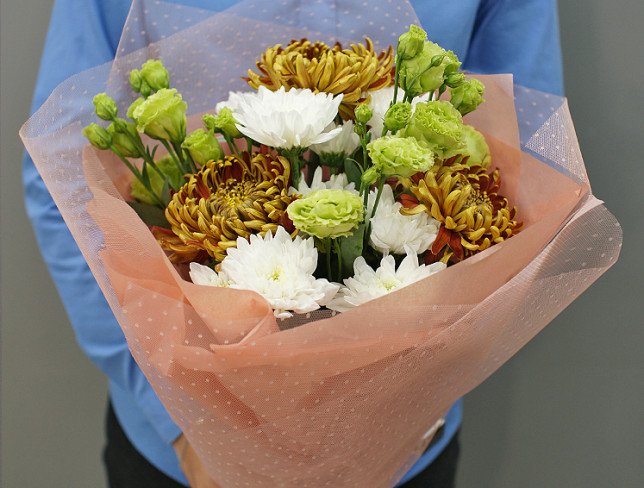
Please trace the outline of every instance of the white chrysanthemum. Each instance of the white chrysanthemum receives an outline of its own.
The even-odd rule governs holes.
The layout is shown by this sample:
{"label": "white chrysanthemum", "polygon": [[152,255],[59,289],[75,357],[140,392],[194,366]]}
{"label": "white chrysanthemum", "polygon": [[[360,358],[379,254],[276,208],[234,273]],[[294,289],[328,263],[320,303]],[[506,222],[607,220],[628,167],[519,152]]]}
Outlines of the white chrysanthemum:
{"label": "white chrysanthemum", "polygon": [[338,128],[325,132],[325,128],[333,121],[337,114],[343,95],[334,96],[328,93],[314,93],[308,89],[291,89],[287,92],[283,87],[275,92],[261,86],[256,93],[231,93],[228,101],[223,104],[231,109],[235,118],[239,122],[238,129],[245,135],[262,144],[280,149],[307,148],[312,145],[326,142],[334,138],[342,129]]}
{"label": "white chrysanthemum", "polygon": [[240,102],[248,96],[255,96],[257,92],[251,91],[244,92],[238,91],[234,92],[229,92],[229,96],[227,100],[222,101],[216,104],[215,108],[215,112],[218,113],[224,108],[229,108],[234,113],[239,107]]}
{"label": "white chrysanthemum", "polygon": [[[375,249],[384,254],[402,254],[406,252],[405,248],[408,247],[417,254],[421,254],[431,247],[439,231],[440,223],[425,212],[410,216],[400,214],[402,204],[395,201],[392,188],[388,185],[384,185],[382,194],[375,215],[370,219],[371,231],[369,244]],[[373,191],[369,194],[368,207],[368,215],[372,215],[373,207],[377,193]]]}
{"label": "white chrysanthemum", "polygon": [[333,155],[349,155],[353,154],[360,144],[360,139],[354,130],[354,122],[350,120],[344,122],[341,126],[337,126],[335,123],[331,123],[325,130],[330,131],[339,127],[340,131],[338,135],[332,139],[326,142],[312,145],[310,149],[317,154],[321,156],[326,154]]}
{"label": "white chrysanthemum", "polygon": [[[382,89],[368,92],[367,95],[371,97],[370,106],[373,111],[373,115],[368,124],[371,128],[372,140],[381,137],[382,132],[384,125],[384,117],[393,99],[394,87],[390,86]],[[398,88],[397,101],[402,102],[405,95],[404,89]],[[416,104],[422,101],[421,97],[415,97],[412,102],[412,113]]]}
{"label": "white chrysanthemum", "polygon": [[193,283],[195,284],[202,285],[220,287],[229,287],[231,283],[225,272],[218,273],[211,268],[191,261],[189,274]]}
{"label": "white chrysanthemum", "polygon": [[343,172],[336,175],[331,175],[328,181],[322,181],[323,174],[322,169],[323,168],[317,167],[314,173],[312,181],[310,186],[307,184],[303,175],[298,185],[298,189],[291,187],[289,193],[290,195],[297,194],[304,196],[306,196],[315,191],[325,189],[340,189],[358,194],[360,193],[355,189],[355,183],[349,183],[347,177]]}
{"label": "white chrysanthemum", "polygon": [[389,255],[382,258],[379,268],[374,271],[366,262],[363,257],[358,257],[354,262],[354,277],[344,280],[345,285],[331,302],[327,306],[332,310],[343,312],[377,298],[414,283],[443,269],[447,266],[441,262],[428,265],[419,265],[417,255],[409,248],[407,254],[396,271],[394,256]]}
{"label": "white chrysanthemum", "polygon": [[269,232],[263,237],[256,235],[250,235],[250,242],[241,237],[237,239],[237,247],[228,249],[227,254],[221,265],[222,270],[231,280],[231,288],[250,290],[257,292],[269,302],[277,318],[289,318],[293,313],[307,313],[326,305],[336,294],[340,286],[325,279],[316,279],[313,274],[317,266],[318,253],[312,238],[304,239],[298,236],[293,240],[287,231],[279,226],[275,235]]}

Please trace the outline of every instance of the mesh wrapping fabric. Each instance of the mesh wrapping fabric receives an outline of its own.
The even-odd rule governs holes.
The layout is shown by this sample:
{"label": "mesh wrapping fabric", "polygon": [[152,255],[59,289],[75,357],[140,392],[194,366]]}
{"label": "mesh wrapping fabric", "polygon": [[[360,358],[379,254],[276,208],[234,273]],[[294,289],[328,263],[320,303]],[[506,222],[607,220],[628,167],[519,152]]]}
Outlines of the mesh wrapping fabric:
{"label": "mesh wrapping fabric", "polygon": [[[106,90],[124,111],[134,98],[127,83],[128,72],[151,57],[164,59],[174,85],[189,103],[191,128],[199,125],[199,113],[210,110],[232,90],[248,90],[241,77],[267,46],[303,37],[314,40],[354,42],[370,35],[379,49],[395,43],[398,35],[417,19],[409,3],[397,0],[370,1],[366,9],[361,2],[342,0],[327,3],[329,17],[309,15],[317,2],[248,0],[220,14],[149,0],[134,1],[114,62],[80,73],[60,85],[37,113],[22,127],[21,136],[126,335],[133,355],[172,416],[197,451],[215,482],[223,487],[392,487],[427,447],[430,429],[457,399],[478,385],[513,355],[615,262],[621,243],[621,228],[602,203],[592,196],[567,105],[562,98],[514,86],[509,75],[480,76],[487,88],[485,103],[466,119],[486,134],[503,179],[502,190],[518,208],[525,230],[511,239],[409,287],[340,315],[320,311],[277,324],[268,303],[252,292],[198,286],[190,283],[170,263],[144,224],[127,204],[129,173],[115,157],[88,146],[80,130],[95,119],[91,98]],[[355,32],[353,18],[359,18],[369,31]]]}

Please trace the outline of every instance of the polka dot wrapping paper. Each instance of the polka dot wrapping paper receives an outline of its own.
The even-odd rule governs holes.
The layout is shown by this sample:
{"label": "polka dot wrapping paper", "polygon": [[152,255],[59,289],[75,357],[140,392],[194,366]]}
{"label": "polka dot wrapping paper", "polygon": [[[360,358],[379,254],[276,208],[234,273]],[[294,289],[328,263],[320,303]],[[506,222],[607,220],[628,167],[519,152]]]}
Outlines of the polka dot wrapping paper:
{"label": "polka dot wrapping paper", "polygon": [[[252,292],[194,285],[185,279],[185,270],[175,268],[127,202],[130,175],[113,155],[89,147],[80,130],[93,120],[92,96],[103,90],[115,98],[123,112],[133,100],[127,74],[149,58],[161,58],[190,108],[189,129],[199,126],[201,112],[210,111],[233,90],[248,89],[241,79],[267,46],[305,37],[314,40],[351,42],[370,36],[378,49],[395,43],[399,34],[417,20],[409,3],[398,0],[360,2],[341,0],[327,3],[327,18],[311,16],[318,2],[247,0],[219,14],[151,0],[135,0],[114,61],[77,75],[60,85],[20,131],[24,142],[103,291],[126,336],[133,355],[168,410],[197,451],[215,482],[221,487],[392,487],[425,449],[431,437],[425,435],[457,399],[478,385],[512,356],[616,261],[621,244],[621,228],[607,209],[592,194],[565,99],[513,85],[511,75],[479,76],[486,86],[486,102],[466,120],[487,136],[495,165],[502,170],[504,194],[517,206],[525,228],[518,235],[423,281],[342,314],[321,311],[277,322],[267,302]],[[367,31],[354,31],[357,15]]]}

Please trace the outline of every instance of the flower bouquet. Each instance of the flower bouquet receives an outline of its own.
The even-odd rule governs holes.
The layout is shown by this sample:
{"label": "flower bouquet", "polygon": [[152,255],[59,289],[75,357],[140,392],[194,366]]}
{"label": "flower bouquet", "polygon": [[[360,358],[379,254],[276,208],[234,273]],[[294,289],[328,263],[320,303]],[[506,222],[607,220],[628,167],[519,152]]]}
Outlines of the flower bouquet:
{"label": "flower bouquet", "polygon": [[[151,1],[134,2],[115,61],[78,75],[61,85],[20,133],[125,333],[132,354],[218,484],[227,486],[392,486],[426,448],[436,423],[457,398],[479,385],[616,261],[621,233],[613,217],[591,194],[564,99],[514,86],[509,75],[473,76],[462,74],[457,57],[429,40],[406,2],[376,2],[367,14],[354,5],[312,26],[299,3],[247,1],[218,14]],[[368,15],[369,32],[354,33],[347,23],[357,15]]]}

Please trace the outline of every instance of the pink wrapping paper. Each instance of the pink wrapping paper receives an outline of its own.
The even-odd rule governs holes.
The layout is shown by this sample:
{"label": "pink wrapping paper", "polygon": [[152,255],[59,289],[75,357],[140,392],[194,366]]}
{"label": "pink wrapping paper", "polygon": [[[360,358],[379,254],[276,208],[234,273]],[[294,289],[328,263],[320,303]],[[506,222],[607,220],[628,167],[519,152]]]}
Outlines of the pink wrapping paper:
{"label": "pink wrapping paper", "polygon": [[[339,22],[312,33],[301,1],[248,1],[220,15],[150,0],[134,2],[115,61],[80,74],[63,83],[21,130],[21,136],[88,262],[126,336],[133,355],[172,416],[198,452],[213,479],[222,487],[316,487],[393,486],[424,450],[432,435],[425,435],[455,401],[491,375],[616,261],[621,243],[621,228],[600,201],[592,197],[565,99],[513,86],[510,75],[480,76],[487,88],[485,103],[467,120],[487,135],[493,154],[493,165],[501,168],[502,191],[518,209],[525,228],[517,236],[419,283],[340,315],[322,311],[277,323],[267,302],[252,292],[198,286],[185,281],[126,202],[129,177],[121,162],[85,144],[80,129],[92,120],[92,96],[107,89],[123,110],[132,100],[126,74],[149,57],[161,57],[193,112],[192,127],[199,124],[198,113],[211,109],[232,90],[247,89],[239,78],[266,46],[306,36],[310,39],[356,41],[369,34],[382,49],[417,18],[406,1],[371,1],[368,13],[352,2],[336,2]],[[372,15],[372,31],[351,33],[341,19],[357,15]],[[379,8],[394,15],[377,15]]]}

